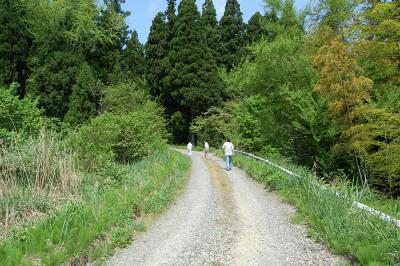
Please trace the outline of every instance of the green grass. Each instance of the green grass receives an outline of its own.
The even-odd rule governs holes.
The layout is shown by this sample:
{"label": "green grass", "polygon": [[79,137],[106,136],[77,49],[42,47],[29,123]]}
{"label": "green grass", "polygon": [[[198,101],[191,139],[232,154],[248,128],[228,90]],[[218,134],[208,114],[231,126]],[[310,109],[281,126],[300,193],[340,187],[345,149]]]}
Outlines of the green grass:
{"label": "green grass", "polygon": [[[333,189],[327,185],[325,189],[321,189],[322,182],[316,179],[305,169],[286,162],[276,162],[304,178],[290,177],[281,171],[267,164],[245,156],[237,155],[234,160],[235,164],[247,171],[251,177],[260,182],[265,184],[267,189],[278,191],[287,201],[296,206],[300,213],[301,217],[295,218],[295,222],[299,222],[303,218],[308,225],[310,234],[328,246],[337,253],[346,256],[356,265],[400,265],[400,229],[390,223],[381,220],[363,211],[357,209],[352,206],[352,201],[361,199],[373,199],[365,193],[356,192],[353,187],[339,185]],[[340,193],[342,197],[337,197],[336,191]],[[379,200],[374,202],[379,205]]]}
{"label": "green grass", "polygon": [[19,232],[0,245],[0,265],[32,265],[40,263],[42,265],[59,265],[66,262],[75,263],[85,263],[111,253],[114,248],[127,245],[132,239],[133,232],[144,230],[144,224],[138,219],[148,214],[159,213],[173,200],[176,190],[181,187],[186,179],[190,165],[190,159],[176,152],[167,150],[160,152],[130,166],[125,169],[111,169],[110,171],[120,171],[119,180],[106,175],[89,178],[83,188],[84,200],[75,204],[71,204],[41,222],[35,226]]}

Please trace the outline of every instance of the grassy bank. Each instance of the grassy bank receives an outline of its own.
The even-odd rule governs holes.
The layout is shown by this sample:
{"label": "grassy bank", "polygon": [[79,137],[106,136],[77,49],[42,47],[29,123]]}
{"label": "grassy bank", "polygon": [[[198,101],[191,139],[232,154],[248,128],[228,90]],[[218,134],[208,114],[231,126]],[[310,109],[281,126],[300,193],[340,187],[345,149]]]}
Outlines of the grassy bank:
{"label": "grassy bank", "polygon": [[18,232],[0,245],[0,265],[32,265],[36,264],[49,265],[58,265],[65,262],[83,264],[108,254],[117,246],[123,246],[130,242],[135,230],[143,230],[144,224],[139,220],[147,214],[158,213],[166,207],[172,201],[175,192],[184,182],[188,174],[190,163],[188,158],[176,152],[167,150],[155,154],[141,161],[126,167],[111,166],[105,173],[85,178],[81,187],[82,201],[68,204],[55,213],[34,226]]}
{"label": "grassy bank", "polygon": [[61,135],[50,131],[41,130],[38,136],[25,138],[17,135],[8,139],[7,145],[0,145],[0,243],[15,231],[34,223],[58,209],[59,207],[68,202],[76,202],[80,200],[80,194],[78,190],[81,185],[83,180],[83,176],[79,168],[78,160],[76,152],[71,149],[66,141],[63,141]]}
{"label": "grassy bank", "polygon": [[[347,256],[353,263],[365,265],[400,265],[400,229],[394,225],[381,220],[353,207],[351,203],[355,200],[369,200],[379,206],[379,201],[374,201],[372,197],[366,193],[354,191],[354,188],[344,185],[338,185],[334,189],[321,189],[319,182],[305,169],[286,162],[278,162],[304,178],[298,178],[290,177],[279,170],[269,165],[238,154],[235,158],[235,164],[248,171],[249,175],[259,182],[264,183],[268,189],[278,191],[284,198],[297,207],[302,220],[308,224],[311,234],[324,243],[337,253]],[[343,197],[337,197],[335,191],[339,191]]]}

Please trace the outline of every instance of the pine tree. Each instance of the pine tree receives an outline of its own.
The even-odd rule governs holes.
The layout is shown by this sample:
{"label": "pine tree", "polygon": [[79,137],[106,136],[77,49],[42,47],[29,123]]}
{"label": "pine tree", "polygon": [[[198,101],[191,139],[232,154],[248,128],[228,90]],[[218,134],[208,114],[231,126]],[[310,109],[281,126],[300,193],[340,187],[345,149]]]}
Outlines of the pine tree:
{"label": "pine tree", "polygon": [[144,50],[143,46],[139,41],[137,32],[133,31],[129,40],[123,52],[122,67],[123,65],[124,76],[129,79],[142,76],[144,73],[145,64],[144,61]]}
{"label": "pine tree", "polygon": [[215,8],[212,0],[206,0],[203,5],[202,14],[201,18],[202,24],[205,30],[207,43],[208,47],[210,48],[215,59],[219,58],[218,49],[220,45],[220,37],[218,31],[218,22],[216,16],[216,10]]}
{"label": "pine tree", "polygon": [[99,92],[101,87],[100,82],[96,79],[92,70],[88,64],[84,63],[81,67],[78,74],[75,84],[72,89],[72,93],[69,100],[68,111],[65,117],[64,121],[73,125],[80,125],[96,115],[98,98]]}
{"label": "pine tree", "polygon": [[247,26],[247,29],[246,33],[247,41],[248,42],[250,43],[259,41],[262,37],[264,33],[262,26],[262,22],[263,16],[259,13],[261,12],[256,12],[250,19]]}
{"label": "pine tree", "polygon": [[174,101],[174,106],[167,106],[182,112],[187,124],[187,133],[189,124],[195,117],[204,112],[210,107],[222,103],[222,96],[221,83],[218,77],[216,64],[208,47],[206,41],[196,4],[194,0],[182,0],[179,6],[179,11],[175,25],[174,38],[171,43],[171,50],[168,57],[172,68],[165,80],[168,85],[169,90],[165,91],[167,97],[171,97]]}
{"label": "pine tree", "polygon": [[227,0],[224,14],[219,24],[219,30],[221,38],[220,52],[220,58],[219,63],[225,66],[229,72],[234,66],[236,66],[239,64],[244,54],[245,40],[245,27],[243,23],[242,13],[240,10],[240,6],[237,0]]}
{"label": "pine tree", "polygon": [[164,14],[160,12],[155,17],[153,21],[145,48],[146,77],[147,80],[150,87],[151,92],[154,97],[160,96],[163,86],[162,81],[166,74],[166,70],[163,62],[166,57],[168,53],[168,44],[167,42],[168,28],[163,18]]}

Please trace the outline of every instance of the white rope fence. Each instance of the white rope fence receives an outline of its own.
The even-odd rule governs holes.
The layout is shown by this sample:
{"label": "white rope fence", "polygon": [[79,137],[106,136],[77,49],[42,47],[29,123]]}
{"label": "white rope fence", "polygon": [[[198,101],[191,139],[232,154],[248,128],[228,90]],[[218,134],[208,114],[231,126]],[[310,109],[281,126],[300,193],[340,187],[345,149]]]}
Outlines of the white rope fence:
{"label": "white rope fence", "polygon": [[[400,220],[399,220],[384,213],[380,211],[374,209],[366,205],[356,201],[352,203],[354,206],[371,214],[385,221],[394,223],[396,226],[400,228]],[[279,169],[289,175],[292,176],[300,178],[302,177],[294,173],[289,170],[282,167],[272,162],[271,161],[243,151],[235,151],[238,153],[251,157],[255,159],[271,165],[272,166]],[[339,196],[338,192],[335,193]],[[321,188],[325,189],[324,187]]]}

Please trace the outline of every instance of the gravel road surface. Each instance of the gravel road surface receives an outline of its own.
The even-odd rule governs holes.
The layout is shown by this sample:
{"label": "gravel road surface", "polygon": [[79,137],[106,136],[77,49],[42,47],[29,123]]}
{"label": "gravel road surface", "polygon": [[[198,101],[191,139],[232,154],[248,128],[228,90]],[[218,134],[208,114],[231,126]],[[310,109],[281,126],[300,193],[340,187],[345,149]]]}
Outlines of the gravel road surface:
{"label": "gravel road surface", "polygon": [[345,262],[342,258],[333,255],[322,245],[307,237],[307,231],[304,226],[291,224],[290,219],[296,212],[293,207],[281,201],[274,193],[266,192],[261,185],[248,178],[245,172],[237,168],[227,172],[223,169],[224,164],[222,160],[214,156],[205,160],[202,153],[193,151],[191,176],[183,194],[171,208],[167,211],[144,233],[138,236],[129,247],[118,252],[107,264],[112,265],[285,265],[335,265]]}

